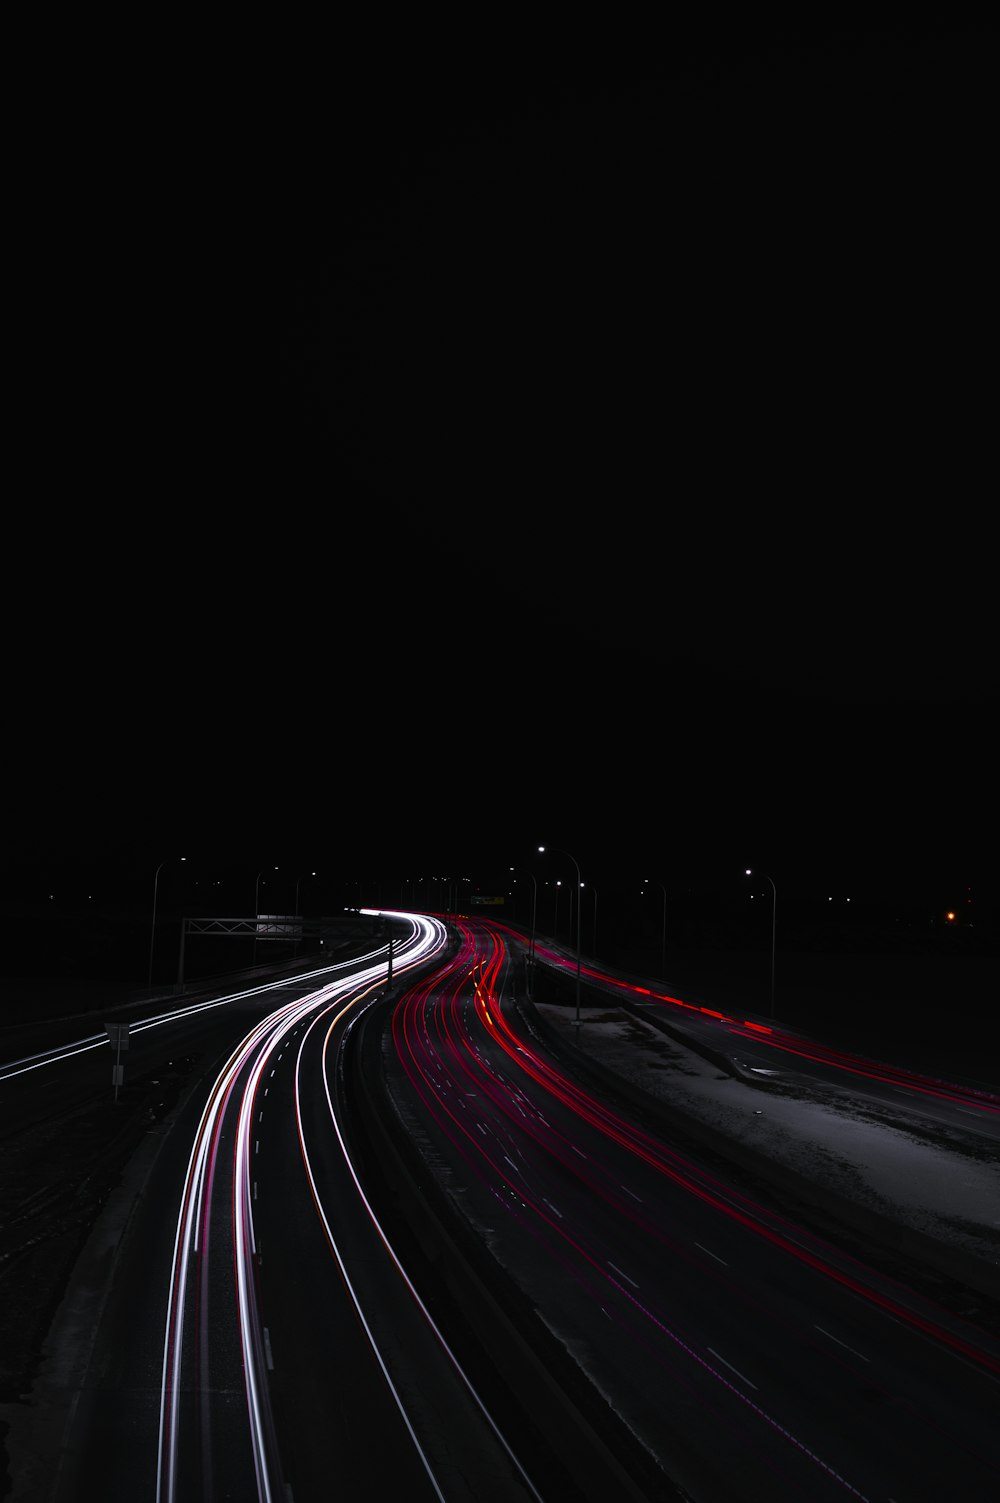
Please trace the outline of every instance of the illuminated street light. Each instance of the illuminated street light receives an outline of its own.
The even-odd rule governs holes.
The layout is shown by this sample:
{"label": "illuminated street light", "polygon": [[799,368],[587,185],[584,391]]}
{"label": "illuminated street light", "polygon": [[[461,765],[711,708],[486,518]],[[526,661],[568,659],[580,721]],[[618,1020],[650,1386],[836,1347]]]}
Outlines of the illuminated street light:
{"label": "illuminated street light", "polygon": [[[765,873],[758,873],[758,875],[765,877],[772,886],[772,935],[771,958],[771,1021],[775,1020],[775,941],[776,919],[776,889],[773,879]],[[751,869],[745,869],[745,875],[750,876],[755,875]]]}
{"label": "illuminated street light", "polygon": [[[166,859],[157,866],[154,876],[154,885],[152,911],[151,932],[148,970],[147,989],[151,991],[152,987],[152,976],[156,917],[157,895],[159,873],[166,863]],[[181,857],[179,861],[184,862],[187,858]]]}
{"label": "illuminated street light", "polygon": [[[577,921],[576,944],[577,957],[576,970],[576,1024],[580,1025],[580,982],[581,960],[580,918],[582,903],[578,898],[577,907]],[[562,854],[572,861],[576,871],[578,893],[583,884],[579,863],[568,851],[560,850]],[[546,847],[540,845],[537,850],[541,853],[546,852]],[[550,848],[555,851],[560,848]]]}

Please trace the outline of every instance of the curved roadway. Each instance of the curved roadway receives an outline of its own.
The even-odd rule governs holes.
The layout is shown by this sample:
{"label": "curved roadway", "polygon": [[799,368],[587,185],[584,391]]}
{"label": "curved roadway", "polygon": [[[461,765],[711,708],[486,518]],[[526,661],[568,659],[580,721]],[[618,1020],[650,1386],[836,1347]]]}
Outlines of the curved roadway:
{"label": "curved roadway", "polygon": [[[703,1503],[766,1499],[988,1500],[1000,1497],[1000,1344],[789,1221],[739,1183],[638,1122],[616,1100],[588,1091],[543,1043],[515,992],[510,933],[496,924],[394,913],[391,992],[387,949],[229,1001],[229,1039],[204,1084],[190,1094],[162,1141],[122,1240],[85,1382],[61,1442],[49,1498],[61,1502],[95,1486],[104,1500],[381,1498],[402,1488],[415,1500],[691,1499]],[[55,1050],[6,1070],[8,1087],[61,1058]],[[178,1041],[208,1013],[171,1016]],[[775,1049],[744,1025],[745,1048]],[[64,1050],[67,1071],[82,1050]]]}

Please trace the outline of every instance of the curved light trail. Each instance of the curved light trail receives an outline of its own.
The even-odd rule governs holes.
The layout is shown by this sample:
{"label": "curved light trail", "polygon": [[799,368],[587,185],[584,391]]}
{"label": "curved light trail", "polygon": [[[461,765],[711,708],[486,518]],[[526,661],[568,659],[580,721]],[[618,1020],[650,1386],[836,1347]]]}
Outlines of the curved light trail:
{"label": "curved light trail", "polygon": [[[282,985],[302,985],[312,979],[320,980],[367,962],[375,965],[387,952],[387,945],[381,944],[365,956],[324,966],[308,972],[299,972],[286,983],[271,981],[228,993],[223,996],[187,1004],[154,1014],[129,1019],[129,1036],[135,1036],[156,1028],[185,1022],[200,1014],[209,1013],[236,1003],[272,992]],[[31,1071],[55,1065],[93,1050],[111,1047],[107,1033],[103,1030],[63,1044],[0,1064],[0,1083]]]}
{"label": "curved light trail", "polygon": [[[386,981],[387,965],[380,952],[371,964],[345,963],[351,971],[272,1013],[257,1024],[233,1052],[214,1083],[199,1122],[187,1168],[175,1234],[163,1350],[157,1476],[157,1503],[176,1503],[195,1492],[211,1496],[212,1451],[226,1448],[225,1466],[236,1488],[252,1489],[262,1503],[284,1496],[281,1462],[268,1392],[265,1339],[257,1300],[253,1168],[262,1084],[297,1028],[335,1010],[340,1014],[372,995]],[[444,926],[432,919],[399,914],[409,922],[410,934],[396,949],[395,964],[401,972],[426,963],[447,941]],[[242,1426],[213,1398],[238,1366],[218,1333],[220,1320],[234,1332],[246,1402]],[[208,1342],[208,1306],[212,1306],[213,1340]]]}
{"label": "curved light trail", "polygon": [[[670,993],[641,985],[592,967],[581,966],[581,975],[604,990],[626,999],[633,998],[714,1021],[726,1032],[773,1048],[779,1052],[822,1064],[850,1074],[889,1084],[931,1097],[975,1108],[1000,1117],[1000,1097],[986,1089],[937,1080],[920,1073],[876,1061],[799,1036],[770,1024],[730,1015],[717,1009],[686,1001]],[[536,943],[535,952],[554,968],[575,973],[576,961]],[[507,931],[522,943],[523,936],[512,930]]]}
{"label": "curved light trail", "polygon": [[[415,1095],[468,1173],[567,1275],[594,1289],[595,1306],[611,1319],[600,1292],[603,1284],[632,1309],[637,1341],[649,1360],[661,1361],[663,1337],[777,1435],[781,1436],[840,1490],[858,1498],[865,1495],[843,1475],[722,1369],[732,1365],[671,1322],[595,1242],[593,1227],[572,1222],[545,1191],[545,1162],[583,1187],[597,1213],[622,1220],[677,1254],[663,1225],[655,1222],[626,1182],[591,1153],[584,1155],[572,1130],[555,1128],[542,1104],[543,1094],[613,1146],[772,1249],[987,1374],[1000,1374],[1000,1359],[972,1336],[951,1327],[902,1289],[736,1190],[607,1107],[541,1055],[531,1038],[517,1032],[502,1004],[508,958],[500,925],[459,923],[463,947],[446,972],[416,983],[398,1003],[392,1017],[394,1047]],[[840,1339],[817,1324],[816,1332],[836,1345]],[[773,1319],[778,1325],[784,1318],[776,1303]],[[861,1065],[847,1057],[846,1069]]]}
{"label": "curved light trail", "polygon": [[[523,1485],[531,1496],[538,1499],[539,1495],[473,1384],[452,1350],[402,1264],[362,1184],[341,1130],[338,1111],[331,1091],[330,1080],[338,1078],[337,1056],[344,1048],[356,1018],[351,1019],[334,1044],[334,1031],[343,1014],[329,1019],[323,1042],[323,1084],[333,1140],[379,1240],[424,1321],[476,1407],[520,1477]],[[444,1502],[444,1497],[429,1458],[418,1440],[356,1291],[333,1229],[334,1213],[325,1203],[312,1168],[303,1119],[301,1063],[308,1039],[305,1035],[300,1044],[296,1067],[296,1107],[302,1156],[314,1200],[331,1253],[335,1259],[377,1361],[436,1494]],[[313,1019],[307,1032],[327,1021],[328,1015],[325,1011]],[[328,1151],[328,1144],[317,1144],[319,1153]]]}
{"label": "curved light trail", "polygon": [[[397,1317],[430,1367],[451,1373],[441,1390],[466,1417],[470,1433],[515,1481],[511,1495],[541,1499],[515,1452],[509,1412],[501,1425],[458,1351],[451,1327],[396,1251],[375,1195],[353,1157],[347,1088],[357,1026],[384,989],[390,959],[403,983],[388,1015],[395,1085],[440,1143],[471,1222],[512,1259],[511,1277],[537,1279],[539,1313],[560,1342],[564,1326],[589,1350],[618,1413],[651,1453],[670,1430],[672,1409],[695,1408],[748,1468],[747,1495],[876,1498],[924,1495],[885,1481],[887,1463],[840,1452],[837,1426],[816,1416],[827,1399],[854,1415],[861,1393],[876,1396],[893,1422],[895,1457],[910,1438],[937,1464],[952,1433],[932,1408],[934,1374],[943,1369],[977,1415],[1000,1375],[996,1343],[775,1211],[633,1122],[559,1068],[509,1005],[512,972],[505,925],[390,911],[397,943],[293,978],[297,995],[258,1020],[233,1050],[207,1092],[183,1175],[165,1299],[156,1464],[156,1503],[229,1495],[285,1503],[287,1411],[272,1409],[271,1335],[289,1278],[289,1263],[272,1258],[261,1274],[260,1228],[271,1235],[290,1205],[305,1204],[308,1228],[291,1257],[308,1241],[314,1281],[328,1264],[331,1288],[308,1293],[347,1309],[355,1375],[371,1370],[377,1420],[401,1429],[415,1492],[445,1503],[456,1467],[427,1441],[427,1407],[417,1413],[413,1376],[386,1342]],[[699,1013],[713,1027],[819,1063],[995,1113],[1000,1100],[861,1058],[587,968],[587,979],[618,996]],[[964,1499],[980,1498],[968,1476],[1000,1478],[981,1426],[951,1415]],[[141,1017],[130,1025],[135,1034],[276,991],[275,982]],[[102,1033],[0,1065],[0,1082],[110,1044]],[[802,1408],[787,1367],[806,1361],[815,1408]],[[265,1104],[279,1111],[281,1149],[260,1144]],[[293,1180],[284,1200],[256,1194],[270,1170]],[[379,1290],[370,1270],[383,1255],[390,1277]],[[326,1372],[323,1325],[312,1373]],[[548,963],[575,969],[575,959],[542,950]],[[875,1363],[883,1333],[893,1363]],[[742,1336],[751,1315],[768,1334]]]}

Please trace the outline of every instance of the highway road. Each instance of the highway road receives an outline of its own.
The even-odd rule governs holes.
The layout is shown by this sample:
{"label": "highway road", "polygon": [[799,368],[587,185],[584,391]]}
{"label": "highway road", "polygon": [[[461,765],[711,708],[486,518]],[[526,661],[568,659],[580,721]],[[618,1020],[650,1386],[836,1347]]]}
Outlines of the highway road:
{"label": "highway road", "polygon": [[895,1500],[995,1498],[1000,1478],[997,1432],[1000,1362],[998,1344],[784,1219],[741,1189],[635,1125],[624,1111],[584,1090],[545,1051],[512,1004],[512,967],[501,928],[469,923],[462,961],[450,986],[415,988],[393,1014],[395,1099],[412,1135],[442,1164],[449,1191],[559,1344],[576,1355],[633,1435],[695,1499],[858,1497]]}
{"label": "highway road", "polygon": [[[539,1495],[392,1250],[365,1193],[346,1134],[345,1062],[355,1021],[383,999],[391,972],[396,985],[447,948],[447,928],[435,919],[417,917],[394,924],[391,956],[385,941],[351,961],[132,1018],[132,1063],[204,1044],[203,1028],[219,1051],[172,1121],[165,1124],[123,1235],[97,1276],[109,1282],[84,1377],[50,1430],[51,1453],[39,1497],[74,1500],[98,1488],[102,1500],[326,1497],[331,1487],[352,1498],[403,1489],[414,1499],[531,1500]],[[107,1037],[92,1033],[32,1051],[0,1067],[0,1088],[11,1117],[27,1109],[42,1115],[62,1096],[93,1088],[94,1061],[111,1059]],[[57,1083],[40,1095],[38,1077]]]}
{"label": "highway road", "polygon": [[[112,1275],[85,1374],[55,1444],[47,1503],[64,1503],[97,1486],[103,1500],[364,1498],[404,1488],[416,1500],[689,1499],[699,1503],[851,1497],[900,1503],[958,1495],[971,1503],[1000,1496],[1000,1343],[791,1222],[739,1179],[643,1126],[620,1103],[585,1088],[532,1029],[510,933],[491,923],[393,914],[392,986],[384,944],[347,962],[148,1024],[183,1048],[186,1029],[215,1028],[213,1063],[158,1134],[148,1173],[105,1277]],[[36,1071],[76,1070],[87,1050],[74,1046]],[[25,1061],[0,1073],[0,1089],[27,1091]]]}
{"label": "highway road", "polygon": [[[331,1487],[351,1497],[403,1492],[414,1498],[531,1498],[532,1490],[394,1255],[361,1183],[346,1129],[344,1057],[356,1019],[377,1001],[386,983],[386,966],[378,961],[282,1005],[247,1036],[219,1074],[199,1123],[184,1186],[170,1283],[161,1396],[157,1498],[168,1503],[193,1497],[323,1497]],[[427,961],[446,946],[446,927],[434,919],[409,920],[396,957],[397,975]]]}
{"label": "highway road", "polygon": [[[852,1101],[865,1100],[873,1107],[917,1115],[933,1128],[965,1134],[972,1131],[988,1145],[1000,1151],[1000,1098],[994,1088],[971,1081],[951,1081],[867,1057],[817,1040],[775,1021],[725,1011],[672,990],[668,984],[616,973],[584,962],[581,966],[582,984],[708,1054],[719,1058],[724,1067],[762,1087],[815,1098],[849,1095]],[[533,947],[537,963],[549,966],[575,985],[576,956],[544,943]],[[523,936],[500,925],[497,929],[523,951]],[[947,1011],[942,1006],[942,1026],[947,1026]]]}

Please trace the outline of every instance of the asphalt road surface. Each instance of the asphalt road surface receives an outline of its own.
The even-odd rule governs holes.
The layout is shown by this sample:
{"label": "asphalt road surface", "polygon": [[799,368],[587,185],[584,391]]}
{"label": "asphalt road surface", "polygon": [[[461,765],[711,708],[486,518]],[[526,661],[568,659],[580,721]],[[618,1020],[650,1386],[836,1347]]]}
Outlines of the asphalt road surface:
{"label": "asphalt road surface", "polygon": [[576,1355],[628,1428],[692,1497],[717,1499],[861,1497],[875,1499],[991,1498],[1000,1479],[996,1429],[998,1344],[789,1222],[727,1180],[635,1126],[626,1113],[582,1088],[550,1058],[511,1005],[511,967],[504,934],[486,925],[467,925],[466,980],[414,989],[393,1014],[394,1049],[386,1055],[398,1109],[483,1239],[561,1344]]}
{"label": "asphalt road surface", "polygon": [[[959,1496],[971,1503],[1000,1494],[1000,1343],[791,1221],[742,1179],[642,1124],[622,1102],[587,1087],[532,1027],[517,948],[500,925],[394,916],[391,986],[387,948],[159,1022],[146,1031],[180,1050],[191,1030],[213,1029],[210,1066],[144,1148],[145,1173],[123,1234],[91,1271],[105,1290],[83,1377],[53,1433],[51,1474],[40,1497],[59,1503],[97,1491],[104,1500],[380,1498],[401,1489],[416,1500],[689,1499],[702,1503],[851,1497],[905,1503]],[[37,1077],[85,1069],[89,1043],[39,1067]],[[844,1062],[797,1053],[789,1068],[835,1075]],[[744,1029],[748,1069],[774,1051]],[[26,1093],[28,1070],[7,1070],[7,1090]],[[933,1095],[932,1111],[962,1110],[964,1100]],[[907,1081],[881,1080],[872,1089],[908,1089]]]}

